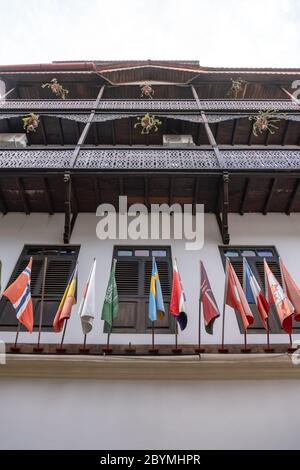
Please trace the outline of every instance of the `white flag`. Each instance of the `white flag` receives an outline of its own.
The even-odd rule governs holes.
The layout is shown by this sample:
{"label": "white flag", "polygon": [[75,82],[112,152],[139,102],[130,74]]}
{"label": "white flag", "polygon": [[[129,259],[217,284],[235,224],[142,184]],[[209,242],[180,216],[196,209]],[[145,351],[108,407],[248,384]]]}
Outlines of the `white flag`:
{"label": "white flag", "polygon": [[92,329],[96,311],[95,292],[96,283],[95,285],[96,262],[95,259],[94,261],[84,293],[81,302],[79,310],[79,314],[81,319],[83,334],[88,334]]}

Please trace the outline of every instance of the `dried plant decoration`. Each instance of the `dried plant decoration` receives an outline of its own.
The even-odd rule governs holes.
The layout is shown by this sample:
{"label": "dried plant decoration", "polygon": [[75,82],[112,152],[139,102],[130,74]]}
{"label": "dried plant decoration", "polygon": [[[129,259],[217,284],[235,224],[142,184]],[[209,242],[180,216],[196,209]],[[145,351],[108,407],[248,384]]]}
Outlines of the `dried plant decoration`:
{"label": "dried plant decoration", "polygon": [[236,78],[238,79],[231,79],[231,87],[228,93],[229,96],[234,98],[237,99],[240,92],[245,89],[246,86],[248,82],[240,78]]}
{"label": "dried plant decoration", "polygon": [[56,78],[53,78],[50,83],[46,83],[42,84],[42,88],[49,88],[52,92],[52,93],[56,95],[57,98],[64,100],[68,94],[69,92],[67,89],[63,88],[61,84],[58,82]]}
{"label": "dried plant decoration", "polygon": [[39,125],[40,120],[39,119],[39,115],[38,115],[34,113],[30,113],[22,118],[23,123],[23,127],[26,131],[26,133],[35,132]]}
{"label": "dried plant decoration", "polygon": [[253,128],[253,132],[254,136],[258,137],[258,133],[261,134],[267,131],[271,134],[275,134],[275,133],[278,128],[274,123],[279,121],[279,119],[275,119],[274,117],[276,117],[277,110],[265,110],[267,111],[260,110],[257,115],[251,116],[250,115],[249,120],[253,120],[254,121]]}
{"label": "dried plant decoration", "polygon": [[151,99],[153,99],[154,94],[154,90],[150,84],[146,82],[140,85],[141,91],[141,98],[145,97]]}
{"label": "dried plant decoration", "polygon": [[142,129],[141,134],[148,134],[153,131],[153,132],[157,132],[158,131],[158,127],[163,123],[153,115],[151,115],[147,113],[142,117],[138,117],[137,120],[138,122],[135,123],[134,128],[141,126]]}

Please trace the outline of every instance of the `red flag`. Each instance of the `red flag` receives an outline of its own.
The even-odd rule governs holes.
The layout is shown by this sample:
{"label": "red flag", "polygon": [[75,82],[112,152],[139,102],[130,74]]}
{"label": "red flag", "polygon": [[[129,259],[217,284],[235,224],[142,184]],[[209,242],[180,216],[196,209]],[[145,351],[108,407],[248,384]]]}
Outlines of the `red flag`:
{"label": "red flag", "polygon": [[292,316],[294,311],[294,307],[283,290],[279,283],[270,269],[265,259],[264,260],[264,265],[268,300],[270,304],[274,304],[282,327],[288,334],[292,334]]}
{"label": "red flag", "polygon": [[202,303],[203,309],[203,314],[205,326],[205,329],[208,334],[213,334],[213,325],[216,318],[220,316],[220,313],[212,291],[208,277],[203,263],[200,260],[200,298]]}
{"label": "red flag", "polygon": [[172,289],[170,307],[170,313],[175,317],[178,322],[182,331],[187,327],[187,318],[185,304],[185,298],[184,293],[181,282],[180,276],[178,270],[176,261],[174,259],[173,268],[173,276]]}
{"label": "red flag", "polygon": [[34,320],[33,319],[33,308],[31,294],[31,280],[32,258],[30,260],[27,266],[14,282],[3,292],[3,295],[9,299],[13,306],[16,312],[17,319],[21,323],[26,327],[28,331],[32,332]]}
{"label": "red flag", "polygon": [[295,310],[294,311],[294,317],[296,321],[300,321],[300,290],[299,288],[290,274],[286,268],[283,262],[280,257],[279,263],[280,261],[280,266],[282,278],[286,293],[289,299],[293,305]]}
{"label": "red flag", "polygon": [[243,323],[245,330],[253,323],[254,319],[252,312],[250,308],[244,292],[235,272],[229,259],[227,257],[226,272],[225,295],[225,304],[229,305],[240,313]]}

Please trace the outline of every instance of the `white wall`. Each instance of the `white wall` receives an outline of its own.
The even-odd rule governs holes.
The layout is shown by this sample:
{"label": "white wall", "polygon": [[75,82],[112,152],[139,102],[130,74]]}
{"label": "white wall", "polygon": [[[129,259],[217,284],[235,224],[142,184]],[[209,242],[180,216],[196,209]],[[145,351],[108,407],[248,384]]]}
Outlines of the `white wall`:
{"label": "white wall", "polygon": [[[205,242],[204,247],[200,252],[184,251],[184,241],[140,241],[133,244],[160,244],[171,245],[173,255],[177,257],[183,283],[186,292],[189,318],[188,328],[180,334],[180,342],[185,343],[193,343],[197,342],[199,279],[199,258],[204,261],[218,304],[222,308],[224,281],[224,272],[218,248],[222,244],[215,217],[211,214],[205,214]],[[300,285],[300,265],[299,260],[300,238],[300,214],[285,215],[281,214],[270,214],[266,216],[255,214],[240,215],[230,214],[229,221],[231,244],[275,245],[291,273]],[[9,214],[0,218],[0,258],[3,264],[2,287],[6,285],[24,244],[29,243],[47,243],[54,244],[61,243],[63,231],[64,219],[63,215],[33,214],[29,216],[22,214]],[[98,219],[94,214],[79,214],[74,230],[71,242],[81,245],[79,260],[79,296],[82,292],[94,255],[97,259],[97,302],[99,306],[99,316],[95,321],[93,330],[87,340],[91,343],[104,343],[103,324],[100,319],[102,304],[109,275],[113,248],[113,244],[127,244],[123,241],[100,241],[96,236],[96,226]],[[228,307],[226,311],[226,327],[225,340],[229,343],[243,343],[243,336],[239,331],[234,312]],[[77,306],[75,306],[72,317],[69,323],[65,341],[71,343],[80,343],[82,339],[81,325],[77,315]],[[144,344],[149,342],[149,335],[114,334],[111,342],[122,343]],[[215,322],[215,333],[213,337],[203,332],[203,341],[207,343],[219,343],[221,336],[221,319]],[[42,341],[57,343],[61,336],[51,332],[42,334]],[[174,339],[171,335],[157,335],[156,343],[173,343]],[[36,334],[21,333],[20,342],[29,342],[36,341]],[[271,335],[271,342],[288,342],[287,334]],[[15,335],[10,332],[0,332],[0,339],[11,342]],[[263,335],[251,335],[251,343],[259,343],[265,340]],[[296,340],[300,335],[294,335]]]}
{"label": "white wall", "polygon": [[0,449],[192,449],[300,449],[299,432],[300,412],[299,408],[300,382],[291,381],[257,382],[154,382],[121,382],[45,380],[2,380],[0,384],[0,414],[1,418],[0,435]]}

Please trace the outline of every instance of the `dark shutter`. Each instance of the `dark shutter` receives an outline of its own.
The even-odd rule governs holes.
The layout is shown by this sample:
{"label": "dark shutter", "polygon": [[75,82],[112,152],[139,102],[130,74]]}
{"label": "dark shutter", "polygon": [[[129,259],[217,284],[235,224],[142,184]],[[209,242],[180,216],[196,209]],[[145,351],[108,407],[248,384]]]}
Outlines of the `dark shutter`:
{"label": "dark shutter", "polygon": [[[148,306],[150,282],[152,266],[152,249],[158,251],[160,247],[148,247],[134,246],[126,247],[123,246],[114,248],[114,256],[117,260],[116,271],[116,279],[119,297],[119,315],[114,321],[113,332],[120,333],[145,333],[151,330],[151,323],[148,318]],[[166,310],[166,314],[164,320],[155,322],[155,331],[158,333],[169,333],[174,332],[174,322],[168,313],[171,290],[172,271],[171,252],[169,246],[160,248],[168,255],[164,257],[156,257],[156,261],[161,283]],[[135,255],[136,250],[140,254],[143,250],[150,256],[141,256]],[[126,250],[131,256],[118,256],[119,251],[126,254]],[[106,325],[103,330],[107,332]]]}
{"label": "dark shutter", "polygon": [[139,290],[139,266],[137,260],[118,260],[116,267],[116,280],[118,291],[119,296],[124,296],[128,297],[133,296],[138,296]]}
{"label": "dark shutter", "polygon": [[[261,251],[268,251],[273,253],[273,256],[267,257],[266,259],[269,266],[278,281],[282,284],[278,254],[275,247],[255,246],[232,246],[228,247],[219,247],[221,253],[223,264],[225,270],[226,260],[225,253],[229,251],[235,252],[241,256],[234,256],[229,258],[240,282],[243,287],[243,259],[242,252],[250,251],[256,253],[256,256],[250,256],[246,258],[252,270],[263,290],[265,293],[264,264],[264,259],[257,254]],[[251,311],[253,312],[254,320],[253,324],[248,328],[248,332],[259,333],[265,334],[265,330],[262,324],[256,305],[250,305]],[[283,333],[274,307],[271,307],[271,311],[269,317],[269,324],[271,333]],[[243,324],[239,313],[236,311],[236,316],[241,333],[244,332]],[[297,323],[295,323],[295,327],[298,327]]]}
{"label": "dark shutter", "polygon": [[[44,310],[43,313],[43,327],[52,327],[53,319],[70,277],[75,267],[80,247],[76,246],[61,247],[63,246],[30,246],[26,245],[22,252],[7,285],[10,285],[21,273],[27,265],[31,256],[33,257],[31,280],[31,290],[34,312],[34,325],[38,326],[39,320],[45,256],[47,256],[47,267],[45,285]],[[0,327],[9,329],[16,327],[17,323],[15,311],[9,301],[4,296],[0,302]]]}

